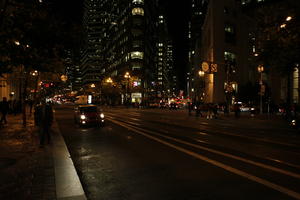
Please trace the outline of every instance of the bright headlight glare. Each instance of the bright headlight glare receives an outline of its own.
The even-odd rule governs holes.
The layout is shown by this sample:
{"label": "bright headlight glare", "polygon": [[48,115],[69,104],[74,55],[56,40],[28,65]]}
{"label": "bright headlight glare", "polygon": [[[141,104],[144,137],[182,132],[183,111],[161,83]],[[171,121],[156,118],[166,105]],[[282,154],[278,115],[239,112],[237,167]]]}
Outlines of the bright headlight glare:
{"label": "bright headlight glare", "polygon": [[101,118],[104,118],[104,114],[102,112],[100,115]]}
{"label": "bright headlight glare", "polygon": [[86,116],[84,115],[80,115],[80,117],[82,120],[86,119]]}

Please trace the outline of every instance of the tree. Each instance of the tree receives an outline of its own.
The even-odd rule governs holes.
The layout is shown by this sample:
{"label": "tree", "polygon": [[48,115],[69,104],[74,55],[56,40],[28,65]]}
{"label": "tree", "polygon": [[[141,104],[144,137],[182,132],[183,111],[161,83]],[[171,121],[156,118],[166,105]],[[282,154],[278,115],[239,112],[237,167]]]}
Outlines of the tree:
{"label": "tree", "polygon": [[248,10],[251,14],[253,19],[255,19],[257,28],[256,33],[256,47],[258,55],[257,58],[257,64],[264,64],[265,72],[268,73],[271,71],[287,79],[287,100],[288,105],[291,101],[291,75],[296,68],[299,68],[300,58],[300,18],[299,14],[300,6],[300,1],[290,0],[267,0],[262,3],[257,4],[253,3]]}
{"label": "tree", "polygon": [[23,124],[26,125],[26,116],[24,103],[27,95],[27,87],[29,75],[32,70],[37,70],[40,72],[47,72],[60,73],[64,72],[64,57],[65,49],[73,48],[76,43],[74,43],[73,30],[79,28],[72,25],[67,26],[65,21],[61,20],[51,9],[50,3],[43,3],[43,1],[33,0],[28,0],[24,1],[18,0],[6,0],[3,5],[3,9],[1,11],[0,26],[0,75],[4,73],[11,72],[18,68],[21,75],[24,89],[22,93],[23,111]]}

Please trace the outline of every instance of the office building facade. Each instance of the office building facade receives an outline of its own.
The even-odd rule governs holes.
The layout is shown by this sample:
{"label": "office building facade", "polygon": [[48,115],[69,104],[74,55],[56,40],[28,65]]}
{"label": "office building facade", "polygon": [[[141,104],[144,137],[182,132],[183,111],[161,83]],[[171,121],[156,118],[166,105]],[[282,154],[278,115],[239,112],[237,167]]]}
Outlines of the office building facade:
{"label": "office building facade", "polygon": [[149,100],[159,89],[160,93],[172,90],[172,82],[170,79],[170,74],[172,70],[172,42],[165,35],[162,31],[168,31],[161,27],[166,23],[158,11],[158,1],[133,0],[119,1],[109,1],[85,0],[84,24],[85,30],[85,39],[81,62],[82,79],[84,83],[88,88],[89,84],[103,82],[106,78],[111,77],[120,92],[121,101],[124,102],[128,97],[132,103],[136,102],[140,103],[144,100]]}

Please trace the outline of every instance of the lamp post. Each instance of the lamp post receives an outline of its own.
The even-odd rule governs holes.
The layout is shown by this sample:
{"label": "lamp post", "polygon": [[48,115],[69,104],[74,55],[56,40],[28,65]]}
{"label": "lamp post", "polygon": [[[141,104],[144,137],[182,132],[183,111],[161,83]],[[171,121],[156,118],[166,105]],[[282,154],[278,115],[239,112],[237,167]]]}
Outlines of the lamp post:
{"label": "lamp post", "polygon": [[114,85],[113,84],[113,81],[111,77],[108,78],[104,81],[108,84],[106,85],[109,86],[109,91],[108,89],[107,95],[107,99],[105,99],[109,102],[107,102],[109,106],[110,105],[112,104],[112,88],[110,86]]}
{"label": "lamp post", "polygon": [[204,93],[205,87],[204,82],[205,84],[204,79],[205,72],[201,70],[199,70],[198,73],[200,77],[201,81],[201,99]]}
{"label": "lamp post", "polygon": [[129,72],[126,72],[124,76],[124,77],[127,81],[126,88],[126,93],[125,97],[127,97],[125,99],[127,105],[128,102],[128,94],[129,84],[129,80],[131,76],[130,76]]}
{"label": "lamp post", "polygon": [[262,103],[263,89],[262,74],[264,70],[264,69],[263,65],[259,65],[257,69],[260,74],[260,79],[259,83],[260,87],[260,114],[264,113],[263,112]]}

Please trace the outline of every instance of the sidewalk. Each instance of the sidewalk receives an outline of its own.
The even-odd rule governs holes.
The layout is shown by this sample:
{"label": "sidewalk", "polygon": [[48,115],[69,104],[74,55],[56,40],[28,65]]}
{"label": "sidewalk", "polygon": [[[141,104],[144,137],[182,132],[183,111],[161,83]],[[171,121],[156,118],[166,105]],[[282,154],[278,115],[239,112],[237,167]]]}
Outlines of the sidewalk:
{"label": "sidewalk", "polygon": [[52,137],[51,143],[43,148],[39,148],[38,128],[34,126],[33,116],[27,116],[27,125],[25,129],[22,124],[22,114],[15,115],[8,115],[8,123],[0,128],[0,199],[23,199],[27,199],[40,200],[45,199],[49,200],[72,199],[86,199],[80,182],[69,153],[62,137],[59,131],[56,123],[54,123],[51,131]]}

